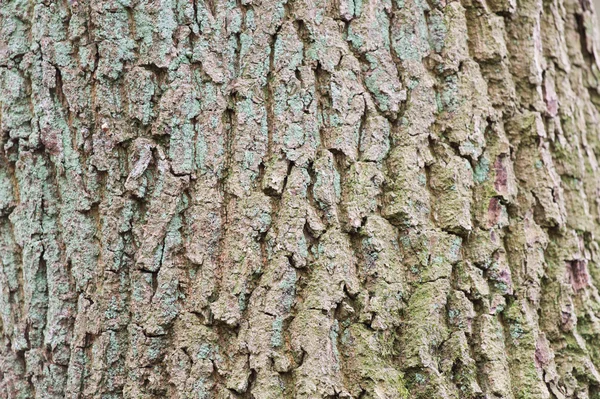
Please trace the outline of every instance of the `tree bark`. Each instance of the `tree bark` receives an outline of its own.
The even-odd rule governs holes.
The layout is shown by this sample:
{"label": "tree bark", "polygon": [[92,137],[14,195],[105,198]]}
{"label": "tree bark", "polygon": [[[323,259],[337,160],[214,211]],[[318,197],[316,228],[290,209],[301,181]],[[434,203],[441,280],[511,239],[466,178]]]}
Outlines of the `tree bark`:
{"label": "tree bark", "polygon": [[600,169],[600,77],[598,43],[591,0],[2,0],[0,7],[0,398],[258,398],[394,398],[600,398]]}

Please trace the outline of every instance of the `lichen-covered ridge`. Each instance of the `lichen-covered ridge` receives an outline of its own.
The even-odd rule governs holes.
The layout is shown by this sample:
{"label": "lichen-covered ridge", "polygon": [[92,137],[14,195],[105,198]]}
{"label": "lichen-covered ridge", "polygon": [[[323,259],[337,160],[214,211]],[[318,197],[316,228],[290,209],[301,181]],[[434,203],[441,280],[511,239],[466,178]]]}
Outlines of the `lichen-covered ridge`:
{"label": "lichen-covered ridge", "polygon": [[590,0],[5,0],[0,8],[0,398],[144,399],[163,398],[321,398],[600,399],[600,196],[600,94],[599,43]]}

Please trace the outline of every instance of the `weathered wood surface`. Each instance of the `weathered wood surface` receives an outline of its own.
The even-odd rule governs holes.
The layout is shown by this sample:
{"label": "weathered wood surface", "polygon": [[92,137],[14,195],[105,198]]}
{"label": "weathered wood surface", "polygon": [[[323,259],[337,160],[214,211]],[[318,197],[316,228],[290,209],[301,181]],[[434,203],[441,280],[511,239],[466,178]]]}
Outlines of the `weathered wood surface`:
{"label": "weathered wood surface", "polygon": [[591,0],[136,0],[3,0],[0,4],[0,398],[306,398],[600,398],[600,248],[600,174],[597,157],[600,152],[598,38]]}

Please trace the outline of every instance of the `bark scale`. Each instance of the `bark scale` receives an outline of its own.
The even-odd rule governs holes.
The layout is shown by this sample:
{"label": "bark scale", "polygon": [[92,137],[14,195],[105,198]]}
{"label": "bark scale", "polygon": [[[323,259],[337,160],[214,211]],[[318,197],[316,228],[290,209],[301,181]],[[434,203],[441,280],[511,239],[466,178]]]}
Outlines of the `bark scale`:
{"label": "bark scale", "polygon": [[0,392],[2,398],[478,398],[600,398],[600,201],[600,113],[600,72],[592,0],[63,0],[4,0],[0,5]]}

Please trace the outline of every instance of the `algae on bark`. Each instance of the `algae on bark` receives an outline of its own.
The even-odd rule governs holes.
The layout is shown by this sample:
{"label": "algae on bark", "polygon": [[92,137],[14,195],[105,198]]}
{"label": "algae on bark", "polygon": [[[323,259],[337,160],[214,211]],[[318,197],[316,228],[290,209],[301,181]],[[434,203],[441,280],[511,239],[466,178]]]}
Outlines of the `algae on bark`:
{"label": "algae on bark", "polygon": [[363,398],[558,398],[600,398],[600,169],[600,62],[596,17],[590,0],[79,0],[49,1],[5,0],[0,9],[0,398]]}

